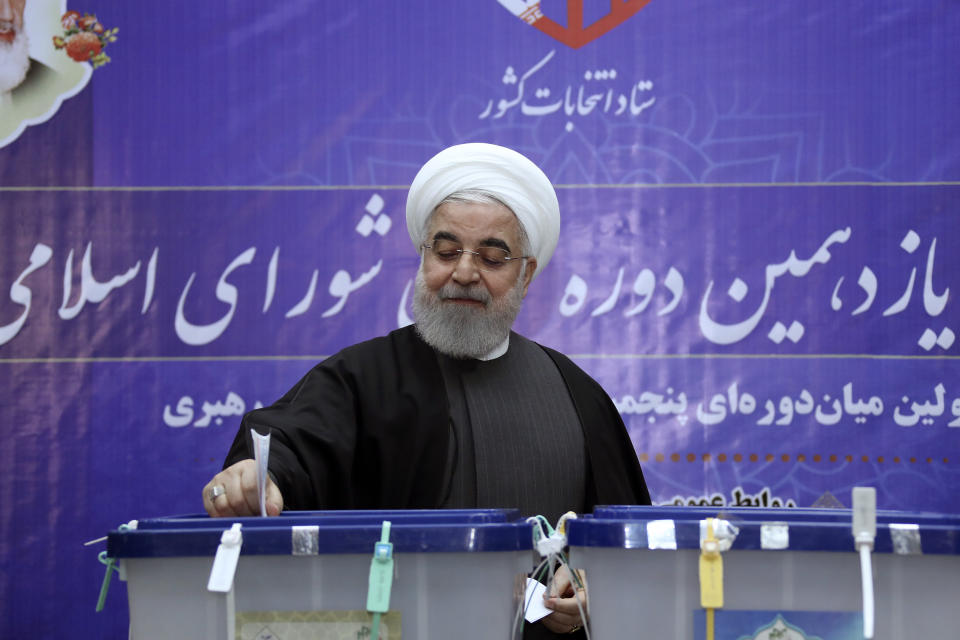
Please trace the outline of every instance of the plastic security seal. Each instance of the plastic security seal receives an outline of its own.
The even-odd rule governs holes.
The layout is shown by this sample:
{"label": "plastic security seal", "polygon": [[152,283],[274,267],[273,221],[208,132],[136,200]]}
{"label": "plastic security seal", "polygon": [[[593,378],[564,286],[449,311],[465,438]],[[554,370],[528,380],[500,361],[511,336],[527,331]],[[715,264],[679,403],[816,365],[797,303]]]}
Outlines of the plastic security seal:
{"label": "plastic security seal", "polygon": [[566,537],[560,533],[556,531],[545,537],[540,537],[536,542],[536,548],[541,557],[547,557],[561,554],[566,544]]}
{"label": "plastic security seal", "polygon": [[701,605],[704,609],[723,608],[723,561],[721,552],[728,550],[736,533],[730,536],[729,531],[722,525],[729,525],[736,532],[736,528],[725,521],[711,518],[702,521],[704,530],[701,536],[701,554],[699,560],[699,570]]}
{"label": "plastic security seal", "polygon": [[389,541],[391,521],[383,521],[380,541],[375,546],[369,574],[368,593],[366,607],[368,611],[372,613],[372,620],[370,637],[374,640],[379,640],[379,631],[382,614],[388,612],[394,571],[393,546]]}
{"label": "plastic security seal", "polygon": [[231,592],[242,544],[241,523],[234,523],[230,529],[223,532],[214,560],[207,587],[209,591],[226,593]]}
{"label": "plastic security seal", "polygon": [[[119,565],[116,559],[108,557],[106,551],[102,551],[98,556],[98,560],[106,566],[106,572],[101,587],[96,606],[95,611],[99,613],[104,609],[105,603],[113,572],[117,572],[122,580],[126,580],[126,576],[123,565]],[[136,530],[138,525],[138,520],[132,520],[128,523],[119,525],[118,531],[125,531]],[[92,544],[106,539],[105,537],[85,544]]]}
{"label": "plastic security seal", "polygon": [[852,533],[855,538],[855,545],[858,549],[865,545],[872,550],[876,533],[876,490],[872,487],[854,487],[853,492],[853,512]]}
{"label": "plastic security seal", "polygon": [[533,545],[542,558],[558,557],[562,553],[567,544],[565,532],[565,524],[567,519],[577,517],[572,513],[568,513],[562,516],[555,530],[543,516],[530,516],[526,521],[532,524]]}
{"label": "plastic security seal", "polygon": [[863,601],[863,624],[864,638],[868,640],[873,638],[874,632],[874,598],[872,568],[870,553],[873,548],[876,531],[876,490],[872,487],[855,487],[852,494],[853,510],[852,534],[855,540],[855,547],[859,552],[861,568],[861,577]]}
{"label": "plastic security seal", "polygon": [[739,533],[739,529],[729,521],[718,518],[709,518],[700,521],[700,534],[701,548],[703,548],[703,544],[709,537],[709,530],[712,526],[712,536],[715,541],[717,552],[724,552],[729,550]]}
{"label": "plastic security seal", "polygon": [[373,613],[386,613],[389,609],[391,590],[394,573],[393,545],[389,541],[391,521],[383,521],[381,533],[381,540],[375,544],[373,557],[371,561],[369,576],[367,603],[366,609]]}

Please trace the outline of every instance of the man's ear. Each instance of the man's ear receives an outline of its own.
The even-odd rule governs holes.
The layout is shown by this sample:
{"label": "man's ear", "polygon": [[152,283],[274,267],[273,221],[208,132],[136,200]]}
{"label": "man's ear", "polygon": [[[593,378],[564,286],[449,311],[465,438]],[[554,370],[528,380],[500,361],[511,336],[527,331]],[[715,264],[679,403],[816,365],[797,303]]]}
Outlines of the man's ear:
{"label": "man's ear", "polygon": [[536,273],[537,261],[535,257],[530,257],[526,259],[523,289],[523,296],[525,299],[529,285],[533,278],[535,271]]}

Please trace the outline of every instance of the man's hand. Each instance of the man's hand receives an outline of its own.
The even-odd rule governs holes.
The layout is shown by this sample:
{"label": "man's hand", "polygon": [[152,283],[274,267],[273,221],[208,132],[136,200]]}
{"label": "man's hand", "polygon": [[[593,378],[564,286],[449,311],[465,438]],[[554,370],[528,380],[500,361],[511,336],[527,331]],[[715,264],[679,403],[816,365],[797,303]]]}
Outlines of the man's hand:
{"label": "man's hand", "polygon": [[587,597],[585,576],[581,570],[577,572],[580,582],[579,586],[573,583],[570,572],[566,566],[561,566],[556,572],[552,583],[548,591],[544,596],[545,606],[554,612],[542,619],[542,623],[553,633],[562,634],[572,633],[582,627],[584,623],[580,614],[580,608],[587,615]]}
{"label": "man's hand", "polygon": [[[215,475],[204,487],[202,493],[204,507],[211,517],[227,517],[256,516],[260,515],[256,462],[250,458],[234,464]],[[279,515],[283,508],[283,500],[280,490],[269,476],[266,481],[265,500],[267,515],[272,516]]]}

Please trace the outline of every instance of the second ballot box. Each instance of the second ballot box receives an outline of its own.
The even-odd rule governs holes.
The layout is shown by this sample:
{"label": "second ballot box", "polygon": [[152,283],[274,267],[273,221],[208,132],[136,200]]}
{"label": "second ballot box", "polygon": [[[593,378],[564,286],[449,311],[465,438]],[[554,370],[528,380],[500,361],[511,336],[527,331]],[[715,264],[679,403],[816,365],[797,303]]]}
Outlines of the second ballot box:
{"label": "second ballot box", "polygon": [[[958,637],[960,614],[960,517],[890,511],[876,512],[876,538],[864,572],[851,528],[852,512],[848,509],[783,509],[666,507],[612,507],[597,507],[591,516],[567,522],[571,566],[586,571],[592,638],[649,638],[739,640],[829,638],[833,640],[861,639],[871,624],[864,619],[864,579],[873,585],[873,636],[879,640]],[[721,543],[722,571],[702,573],[703,542],[711,536]],[[701,598],[705,582],[719,578],[723,606],[704,608]]]}
{"label": "second ballot box", "polygon": [[[162,638],[262,640],[266,638],[369,638],[371,615],[366,610],[369,579],[375,544],[381,540],[387,520],[394,561],[389,611],[380,622],[381,637],[425,640],[455,637],[466,640],[511,637],[525,574],[531,569],[531,525],[521,520],[515,510],[427,510],[423,511],[293,512],[272,518],[213,518],[194,516],[141,520],[132,528],[109,533],[107,555],[119,562],[121,578],[126,580],[131,623],[130,637],[135,640]],[[240,534],[239,554],[229,592],[217,592],[207,589],[216,555],[235,530]]]}

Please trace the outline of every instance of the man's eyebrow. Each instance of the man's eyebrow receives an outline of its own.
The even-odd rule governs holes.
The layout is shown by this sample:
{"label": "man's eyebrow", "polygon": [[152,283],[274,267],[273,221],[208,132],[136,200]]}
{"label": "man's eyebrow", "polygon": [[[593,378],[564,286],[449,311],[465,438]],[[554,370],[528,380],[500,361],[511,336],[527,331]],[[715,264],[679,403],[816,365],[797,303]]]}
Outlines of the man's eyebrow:
{"label": "man's eyebrow", "polygon": [[459,238],[453,234],[449,232],[445,231],[439,231],[433,235],[433,241],[442,240],[447,240],[455,242],[460,242]]}
{"label": "man's eyebrow", "polygon": [[480,241],[480,246],[495,247],[499,248],[509,253],[511,252],[509,245],[501,239],[497,238],[488,238]]}
{"label": "man's eyebrow", "polygon": [[[508,253],[511,252],[509,245],[503,240],[498,238],[491,237],[480,241],[478,246],[495,247],[502,249]],[[439,231],[434,234],[433,239],[434,241],[441,240],[448,240],[454,242],[461,243],[460,239],[453,233],[446,231]]]}

